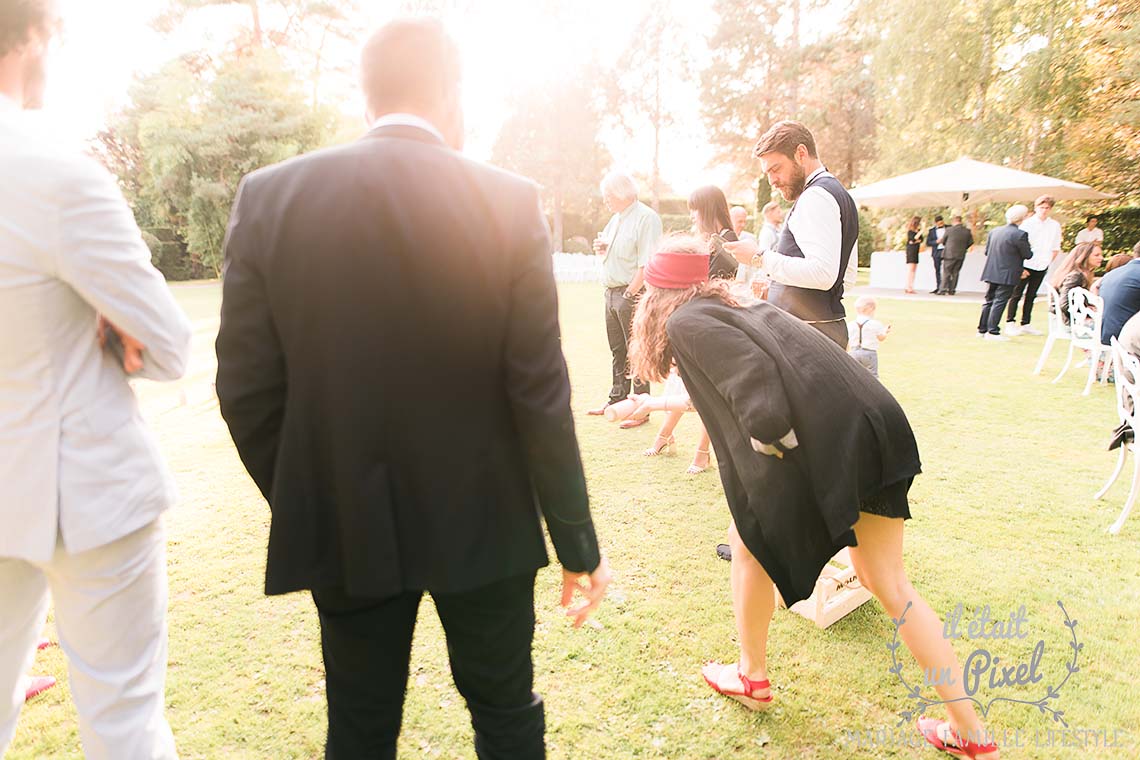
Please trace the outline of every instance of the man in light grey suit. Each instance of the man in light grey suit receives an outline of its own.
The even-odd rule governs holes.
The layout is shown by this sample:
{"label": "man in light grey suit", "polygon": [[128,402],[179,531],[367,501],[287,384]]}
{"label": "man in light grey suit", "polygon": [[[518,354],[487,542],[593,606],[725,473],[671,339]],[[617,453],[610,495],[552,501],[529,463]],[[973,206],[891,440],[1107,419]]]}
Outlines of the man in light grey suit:
{"label": "man in light grey suit", "polygon": [[30,665],[52,596],[59,642],[70,663],[70,686],[79,717],[79,734],[88,759],[151,760],[177,757],[164,709],[167,583],[161,513],[173,503],[173,485],[154,440],[142,421],[127,375],[165,380],[181,377],[189,355],[190,325],[157,272],[130,211],[111,175],[89,158],[46,141],[31,111],[42,102],[45,55],[56,21],[51,0],[0,0],[0,325],[0,599],[0,756],[12,740],[23,695],[18,680]]}

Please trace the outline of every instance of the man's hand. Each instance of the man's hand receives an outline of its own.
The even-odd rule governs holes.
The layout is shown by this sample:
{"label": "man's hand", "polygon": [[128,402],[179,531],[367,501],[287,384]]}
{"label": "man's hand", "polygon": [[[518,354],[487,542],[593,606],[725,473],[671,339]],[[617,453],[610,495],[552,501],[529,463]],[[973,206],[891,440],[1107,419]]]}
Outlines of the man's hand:
{"label": "man's hand", "polygon": [[1029,276],[1029,271],[1024,269],[1021,275],[1021,279],[1027,279]]}
{"label": "man's hand", "polygon": [[747,238],[736,242],[725,242],[723,245],[725,251],[736,259],[740,263],[748,265],[756,254],[760,252],[758,242]]}
{"label": "man's hand", "polygon": [[103,316],[99,316],[97,324],[97,341],[100,348],[105,348],[109,338],[108,331],[112,332],[117,336],[123,347],[123,355],[122,359],[124,371],[129,375],[139,371],[143,366],[142,352],[146,349],[143,344],[114,325]]}
{"label": "man's hand", "polygon": [[603,255],[607,252],[608,248],[608,244],[599,237],[593,241],[593,249],[595,253],[599,255]]}
{"label": "man's hand", "polygon": [[[563,586],[560,605],[567,608],[565,615],[574,618],[574,628],[578,628],[601,603],[611,579],[607,558],[603,554],[597,567],[592,573],[577,573],[563,569]],[[586,598],[582,603],[570,609],[576,589]],[[583,585],[582,579],[587,580],[587,585]]]}

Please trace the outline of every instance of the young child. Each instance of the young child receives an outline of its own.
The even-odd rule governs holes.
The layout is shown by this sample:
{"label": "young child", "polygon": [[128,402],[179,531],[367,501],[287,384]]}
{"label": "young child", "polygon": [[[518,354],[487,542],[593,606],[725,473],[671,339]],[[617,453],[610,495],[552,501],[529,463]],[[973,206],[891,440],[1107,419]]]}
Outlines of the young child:
{"label": "young child", "polygon": [[877,351],[880,343],[886,339],[891,329],[890,325],[885,326],[874,318],[877,305],[875,299],[869,296],[862,296],[855,302],[856,319],[848,324],[849,336],[849,353],[861,364],[868,369],[875,378],[879,377]]}

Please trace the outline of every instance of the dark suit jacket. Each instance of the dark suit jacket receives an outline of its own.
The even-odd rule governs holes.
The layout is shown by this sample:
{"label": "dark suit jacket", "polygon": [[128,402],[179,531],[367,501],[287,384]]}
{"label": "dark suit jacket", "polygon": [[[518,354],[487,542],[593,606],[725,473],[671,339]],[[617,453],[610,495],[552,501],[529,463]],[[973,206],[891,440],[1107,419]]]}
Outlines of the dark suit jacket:
{"label": "dark suit jacket", "polygon": [[945,249],[943,253],[943,258],[952,260],[965,258],[968,248],[973,245],[974,240],[970,229],[963,224],[955,224],[948,228],[944,238]]}
{"label": "dark suit jacket", "polygon": [[1028,234],[1020,229],[1017,225],[1008,224],[991,231],[987,238],[985,253],[987,257],[981,280],[993,284],[1016,285],[1020,279],[1024,266],[1024,261],[1032,257]]}
{"label": "dark suit jacket", "polygon": [[272,509],[265,591],[336,588],[358,596],[385,597],[405,590],[462,591],[537,569],[547,561],[538,508],[542,509],[560,560],[571,571],[592,571],[600,562],[570,408],[570,387],[561,347],[549,236],[533,183],[463,157],[423,130],[397,125],[376,130],[354,143],[317,152],[252,173],[239,187],[227,237],[217,383],[221,409],[243,462]]}
{"label": "dark suit jacket", "polygon": [[[854,545],[853,528],[862,500],[893,484],[909,480],[920,471],[918,448],[905,414],[886,388],[823,333],[765,301],[748,308],[729,307],[716,299],[702,297],[683,305],[667,320],[667,332],[680,374],[715,447],[720,475],[731,513],[743,541],[764,567],[789,604],[809,596],[823,566],[843,546]],[[751,438],[769,445],[778,441],[793,429],[800,444],[780,458],[755,452]]]}
{"label": "dark suit jacket", "polygon": [[1134,315],[1140,311],[1140,263],[1134,260],[1108,273],[1102,278],[1098,292],[1104,303],[1101,340],[1103,344],[1109,345],[1110,338],[1119,336],[1126,322]]}
{"label": "dark suit jacket", "polygon": [[[937,238],[937,226],[929,228],[926,239],[926,245],[931,248],[932,253],[937,253],[940,257],[942,254],[942,249],[945,244],[945,237],[943,238],[943,242],[939,245]],[[944,230],[948,230],[948,227],[943,227]]]}

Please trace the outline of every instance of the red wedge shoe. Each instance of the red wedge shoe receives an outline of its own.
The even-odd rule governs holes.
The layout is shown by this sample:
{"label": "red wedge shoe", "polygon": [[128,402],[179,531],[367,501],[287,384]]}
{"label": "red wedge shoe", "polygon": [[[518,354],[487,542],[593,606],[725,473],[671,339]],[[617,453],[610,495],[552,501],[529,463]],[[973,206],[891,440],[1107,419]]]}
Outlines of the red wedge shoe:
{"label": "red wedge shoe", "polygon": [[[763,711],[769,708],[773,699],[770,693],[764,697],[755,696],[756,691],[770,690],[770,682],[766,679],[758,681],[752,681],[742,673],[737,665],[722,665],[715,663],[708,663],[702,669],[702,675],[707,684],[718,693],[736,700],[752,711]],[[722,688],[719,683],[724,671],[731,668],[735,671],[735,675],[741,686],[740,690]]]}
{"label": "red wedge shoe", "polygon": [[921,717],[916,721],[916,726],[927,742],[936,748],[954,756],[976,760],[977,756],[998,751],[998,746],[994,743],[982,744],[964,741],[950,728],[949,733],[955,743],[948,744],[940,738],[940,732],[943,726],[948,726],[948,722],[926,717]]}
{"label": "red wedge shoe", "polygon": [[53,687],[56,683],[56,678],[49,676],[31,676],[27,678],[25,693],[25,701],[30,700],[36,696]]}

